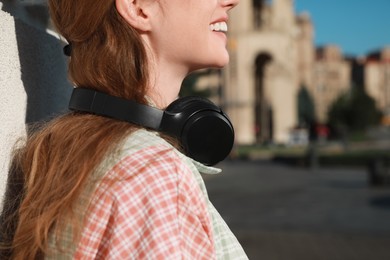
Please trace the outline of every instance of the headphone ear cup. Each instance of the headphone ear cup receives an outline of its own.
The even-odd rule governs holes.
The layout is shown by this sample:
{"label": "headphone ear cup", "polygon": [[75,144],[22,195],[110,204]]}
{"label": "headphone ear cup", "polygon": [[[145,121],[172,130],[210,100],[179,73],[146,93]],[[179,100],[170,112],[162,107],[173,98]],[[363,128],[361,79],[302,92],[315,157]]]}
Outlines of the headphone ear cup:
{"label": "headphone ear cup", "polygon": [[221,109],[210,101],[199,97],[186,97],[177,100],[167,107],[166,112],[175,115],[171,123],[180,129],[176,134],[185,150],[187,156],[207,165],[213,165],[222,160],[230,153],[234,142],[234,129],[229,119],[221,110]]}
{"label": "headphone ear cup", "polygon": [[180,113],[184,111],[188,111],[197,110],[197,108],[203,108],[208,107],[218,109],[218,107],[210,101],[207,99],[195,96],[185,96],[187,97],[182,97],[178,99],[177,99],[168,106],[165,110],[165,111],[173,113]]}
{"label": "headphone ear cup", "polygon": [[182,142],[188,154],[188,156],[207,165],[213,165],[221,161],[227,157],[233,147],[234,139],[234,131],[230,122],[226,116],[216,112],[201,112],[194,117],[190,118],[183,131]]}

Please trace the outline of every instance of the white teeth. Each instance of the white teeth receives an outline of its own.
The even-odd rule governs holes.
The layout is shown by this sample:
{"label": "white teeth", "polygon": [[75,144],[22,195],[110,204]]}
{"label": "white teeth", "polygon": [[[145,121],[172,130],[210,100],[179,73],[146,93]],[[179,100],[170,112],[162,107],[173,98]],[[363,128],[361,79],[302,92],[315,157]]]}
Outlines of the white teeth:
{"label": "white teeth", "polygon": [[216,31],[227,32],[228,30],[227,23],[225,22],[220,22],[216,23],[210,25],[210,30],[212,31]]}

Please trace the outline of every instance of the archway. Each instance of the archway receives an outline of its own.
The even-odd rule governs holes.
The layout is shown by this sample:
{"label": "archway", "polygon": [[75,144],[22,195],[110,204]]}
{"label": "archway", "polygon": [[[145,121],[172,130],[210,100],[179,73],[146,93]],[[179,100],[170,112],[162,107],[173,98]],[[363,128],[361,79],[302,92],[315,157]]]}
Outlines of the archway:
{"label": "archway", "polygon": [[273,58],[267,53],[262,53],[256,57],[255,64],[255,112],[254,110],[255,118],[255,123],[256,143],[264,143],[271,142],[273,138],[273,113],[271,105],[267,97],[265,79],[266,69],[269,65]]}

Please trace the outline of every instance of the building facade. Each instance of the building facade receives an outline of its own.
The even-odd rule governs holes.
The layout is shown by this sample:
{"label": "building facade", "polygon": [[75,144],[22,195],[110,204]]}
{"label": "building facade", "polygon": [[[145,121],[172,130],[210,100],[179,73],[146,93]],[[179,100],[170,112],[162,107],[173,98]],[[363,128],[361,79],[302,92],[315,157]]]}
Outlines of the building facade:
{"label": "building facade", "polygon": [[288,141],[290,129],[296,125],[296,97],[299,81],[297,72],[298,56],[298,44],[299,26],[296,21],[296,17],[292,0],[275,0],[270,3],[270,1],[243,1],[232,11],[229,26],[229,49],[231,57],[230,64],[225,71],[224,98],[224,106],[236,127],[236,137],[237,143],[244,144],[262,143],[270,141],[281,143]]}
{"label": "building facade", "polygon": [[317,49],[316,56],[312,72],[313,78],[312,84],[308,85],[309,92],[314,100],[316,117],[317,121],[323,124],[327,122],[327,114],[330,107],[336,100],[339,96],[349,91],[351,84],[351,68],[352,70],[351,62],[345,59],[339,47],[334,45],[330,45]]}
{"label": "building facade", "polygon": [[236,127],[236,140],[238,144],[269,143],[289,143],[291,130],[298,126],[298,92],[303,86],[307,89],[312,98],[315,105],[316,122],[326,123],[328,109],[338,96],[347,91],[351,84],[351,66],[337,46],[330,45],[317,50],[314,44],[315,30],[309,13],[295,14],[293,0],[253,0],[251,1],[242,1],[239,6],[232,11],[229,23],[229,48],[231,59],[229,66],[225,69],[225,75],[223,95],[223,104]]}
{"label": "building facade", "polygon": [[314,29],[309,15],[305,13],[296,16],[294,9],[294,1],[290,0],[255,1],[242,1],[238,7],[231,12],[229,28],[229,49],[231,57],[230,63],[225,72],[224,106],[236,127],[236,143],[247,144],[271,142],[276,143],[285,143],[289,141],[291,130],[297,126],[297,94],[301,85],[310,86],[314,84],[313,66],[315,62]]}
{"label": "building facade", "polygon": [[[390,117],[390,46],[384,48],[380,51],[369,54],[366,58],[364,64],[364,78],[367,94],[371,96],[376,102],[378,108],[383,111],[386,117]],[[387,125],[390,121],[386,123]]]}

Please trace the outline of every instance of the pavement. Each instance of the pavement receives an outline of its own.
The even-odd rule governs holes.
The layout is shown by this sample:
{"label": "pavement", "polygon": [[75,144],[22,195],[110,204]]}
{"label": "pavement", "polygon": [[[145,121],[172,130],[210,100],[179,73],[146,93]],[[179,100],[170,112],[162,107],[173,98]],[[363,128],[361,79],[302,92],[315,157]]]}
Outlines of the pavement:
{"label": "pavement", "polygon": [[250,259],[284,260],[329,259],[356,260],[370,259],[380,260],[390,260],[390,186],[384,187],[373,187],[369,185],[367,169],[361,168],[325,168],[319,167],[315,169],[292,167],[267,161],[226,161],[216,166],[223,169],[223,174],[212,176],[204,176],[210,199],[237,237],[243,246]]}

